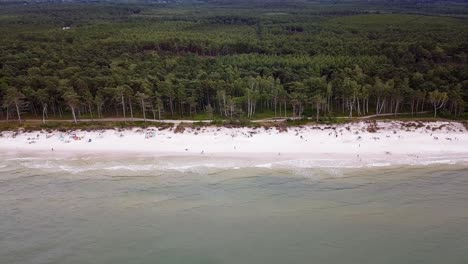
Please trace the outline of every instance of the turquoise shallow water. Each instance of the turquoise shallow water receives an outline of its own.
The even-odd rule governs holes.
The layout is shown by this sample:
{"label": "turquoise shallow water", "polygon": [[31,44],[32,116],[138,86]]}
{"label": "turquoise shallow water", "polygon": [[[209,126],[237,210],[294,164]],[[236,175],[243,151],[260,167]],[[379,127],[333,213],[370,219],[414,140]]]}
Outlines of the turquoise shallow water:
{"label": "turquoise shallow water", "polygon": [[196,166],[185,166],[188,160],[137,158],[130,162],[126,159],[110,160],[86,157],[59,159],[22,157],[4,157],[0,163],[0,263],[339,263],[468,263],[468,165],[443,165],[345,169],[333,168],[279,168]]}

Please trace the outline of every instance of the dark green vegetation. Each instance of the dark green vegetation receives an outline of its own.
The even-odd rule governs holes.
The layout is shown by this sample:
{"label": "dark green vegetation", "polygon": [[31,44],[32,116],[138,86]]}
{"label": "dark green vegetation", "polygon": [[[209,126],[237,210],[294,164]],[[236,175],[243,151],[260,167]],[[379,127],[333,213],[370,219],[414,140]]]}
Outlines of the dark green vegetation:
{"label": "dark green vegetation", "polygon": [[435,115],[451,118],[466,118],[468,95],[468,32],[467,5],[462,3],[411,5],[401,1],[399,5],[372,4],[348,1],[332,4],[296,2],[283,3],[242,2],[234,4],[208,2],[195,4],[108,4],[104,3],[28,4],[0,3],[0,118],[6,120],[30,118],[55,119],[117,117],[220,119],[246,119],[288,116],[322,118],[326,121],[336,116],[357,116],[388,113],[431,111]]}

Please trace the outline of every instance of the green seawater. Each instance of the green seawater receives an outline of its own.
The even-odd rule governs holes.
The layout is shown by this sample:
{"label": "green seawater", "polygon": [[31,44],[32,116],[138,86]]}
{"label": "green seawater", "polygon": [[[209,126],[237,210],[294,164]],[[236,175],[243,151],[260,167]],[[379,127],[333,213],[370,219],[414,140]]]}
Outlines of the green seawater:
{"label": "green seawater", "polygon": [[0,162],[0,263],[38,264],[43,263],[208,263],[457,263],[468,264],[468,166],[464,164],[439,164],[416,166],[349,168],[290,167],[275,168],[207,165],[188,166],[193,160],[170,158],[121,158],[83,157],[73,158],[31,157],[3,156]]}

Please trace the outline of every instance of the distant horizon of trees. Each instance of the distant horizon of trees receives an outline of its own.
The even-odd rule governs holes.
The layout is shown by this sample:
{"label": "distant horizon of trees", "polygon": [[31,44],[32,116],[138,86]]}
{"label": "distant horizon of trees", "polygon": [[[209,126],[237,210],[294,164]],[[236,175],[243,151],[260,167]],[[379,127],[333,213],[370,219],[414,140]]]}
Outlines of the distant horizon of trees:
{"label": "distant horizon of trees", "polygon": [[[15,7],[0,15],[0,33],[10,37],[0,39],[0,119],[21,121],[26,116],[46,120],[52,117],[72,116],[75,120],[85,116],[89,118],[115,117],[178,118],[200,115],[235,119],[240,118],[254,118],[259,115],[309,117],[319,120],[321,116],[361,116],[371,114],[430,111],[437,115],[465,118],[468,98],[468,50],[466,21],[451,18],[390,14],[343,16],[339,14],[322,16],[313,10],[288,7],[286,14],[277,10],[251,9],[195,9],[191,7],[161,8],[121,4],[105,8],[99,5],[66,5],[54,6],[51,11],[44,8]],[[70,21],[70,30],[62,30],[61,26]]]}

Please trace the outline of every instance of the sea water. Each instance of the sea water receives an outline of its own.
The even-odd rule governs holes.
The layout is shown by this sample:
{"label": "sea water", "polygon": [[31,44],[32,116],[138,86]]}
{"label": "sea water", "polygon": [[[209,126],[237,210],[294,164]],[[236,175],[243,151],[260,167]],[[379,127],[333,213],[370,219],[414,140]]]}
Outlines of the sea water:
{"label": "sea water", "polygon": [[52,156],[4,155],[0,161],[0,263],[272,263],[468,263],[468,164],[441,164],[345,168],[296,166],[282,167],[202,158],[148,157]]}

